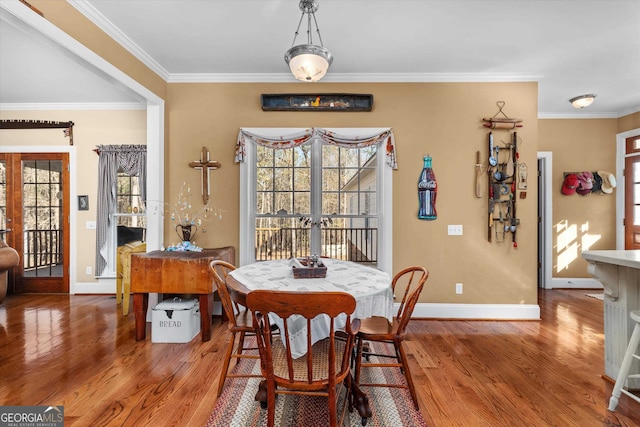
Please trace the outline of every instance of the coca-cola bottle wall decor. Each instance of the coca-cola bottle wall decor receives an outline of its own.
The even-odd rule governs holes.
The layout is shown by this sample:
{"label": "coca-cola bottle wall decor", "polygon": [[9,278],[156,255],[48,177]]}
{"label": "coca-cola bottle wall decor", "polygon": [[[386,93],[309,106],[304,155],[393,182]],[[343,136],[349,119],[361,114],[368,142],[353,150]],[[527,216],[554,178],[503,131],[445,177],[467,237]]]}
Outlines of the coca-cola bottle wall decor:
{"label": "coca-cola bottle wall decor", "polygon": [[432,158],[428,155],[423,158],[424,163],[423,168],[418,181],[418,200],[419,204],[418,213],[418,218],[422,220],[433,220],[437,219],[436,203],[437,189],[437,182],[435,174],[432,168]]}

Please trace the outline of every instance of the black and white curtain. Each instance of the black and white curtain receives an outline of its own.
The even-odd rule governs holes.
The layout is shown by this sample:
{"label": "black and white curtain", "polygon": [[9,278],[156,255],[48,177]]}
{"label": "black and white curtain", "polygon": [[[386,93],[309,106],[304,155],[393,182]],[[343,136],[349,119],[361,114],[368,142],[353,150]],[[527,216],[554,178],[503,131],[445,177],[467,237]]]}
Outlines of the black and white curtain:
{"label": "black and white curtain", "polygon": [[146,175],[147,149],[146,145],[98,145],[97,149],[99,153],[98,180],[96,255],[96,275],[101,275],[107,265],[107,260],[104,251],[108,241],[112,218],[111,214],[116,213],[116,196],[117,174],[119,169],[131,176],[138,176],[142,200],[146,203]]}

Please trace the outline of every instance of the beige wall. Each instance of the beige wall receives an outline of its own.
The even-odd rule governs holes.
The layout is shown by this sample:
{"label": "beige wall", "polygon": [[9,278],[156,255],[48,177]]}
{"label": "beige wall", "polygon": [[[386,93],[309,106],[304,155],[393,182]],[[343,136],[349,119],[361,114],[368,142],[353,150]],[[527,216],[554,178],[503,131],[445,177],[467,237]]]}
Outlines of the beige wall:
{"label": "beige wall", "polygon": [[[537,83],[523,83],[307,84],[167,84],[105,35],[67,3],[33,0],[33,4],[45,13],[45,17],[166,100],[165,199],[169,204],[175,199],[180,184],[185,180],[195,189],[199,188],[198,173],[187,167],[187,163],[198,158],[201,146],[207,146],[223,167],[212,174],[212,195],[215,205],[225,210],[223,219],[210,224],[208,232],[200,235],[197,240],[203,246],[238,245],[238,166],[233,163],[233,148],[239,127],[365,127],[392,126],[396,135],[399,169],[394,174],[394,270],[412,264],[424,264],[430,268],[431,276],[422,300],[432,302],[536,304],[537,188],[531,179],[527,198],[518,202],[518,216],[521,220],[518,235],[519,247],[487,242],[487,200],[474,197],[475,151],[480,150],[486,159],[486,129],[481,127],[481,117],[495,114],[497,100],[506,100],[505,113],[525,120],[519,133],[522,138],[521,161],[527,163],[530,173],[536,169],[537,151],[553,151],[554,224],[565,223],[581,227],[579,244],[599,249],[611,245],[613,209],[610,196],[602,201],[590,196],[582,200],[564,199],[559,195],[562,171],[566,170],[614,167],[615,133],[640,127],[640,113],[614,120],[537,120]],[[262,112],[259,103],[260,93],[329,92],[372,93],[376,99],[371,113],[292,112]],[[416,217],[416,184],[423,154],[431,153],[439,184],[437,221],[420,222]],[[576,260],[553,275],[573,275],[586,277],[586,267]],[[447,224],[463,224],[465,234],[460,237],[447,236]],[[165,225],[165,245],[177,240],[170,224]],[[554,269],[558,269],[557,226],[554,230]],[[508,141],[508,131],[496,131],[496,142]],[[454,295],[455,282],[465,283],[465,294]]]}
{"label": "beige wall", "polygon": [[[518,216],[521,220],[518,236],[519,247],[515,250],[510,243],[500,244],[487,242],[487,200],[474,197],[475,154],[478,149],[487,157],[487,129],[482,127],[481,118],[497,113],[496,100],[506,101],[505,113],[524,119],[524,127],[518,131],[523,141],[520,149],[522,161],[535,168],[537,153],[537,83],[457,83],[337,84],[324,83],[313,85],[289,84],[169,84],[167,106],[169,125],[168,167],[166,181],[167,201],[175,200],[180,184],[184,181],[199,189],[199,174],[186,165],[198,157],[201,146],[207,146],[215,159],[222,163],[222,167],[212,173],[212,199],[217,206],[227,211],[222,220],[211,223],[208,233],[196,239],[200,246],[239,245],[239,168],[234,162],[234,147],[239,127],[393,127],[396,139],[399,169],[393,173],[393,234],[394,271],[413,264],[424,264],[432,272],[422,300],[431,302],[536,304],[536,273],[537,233],[536,229],[537,193],[535,185],[531,185],[526,199],[518,201]],[[373,112],[263,112],[260,107],[260,93],[314,92],[369,93],[374,95]],[[417,220],[417,180],[422,167],[422,156],[431,154],[438,181],[438,220],[429,222]],[[447,224],[463,224],[464,236],[447,236]],[[509,131],[494,131],[496,143],[509,142]],[[165,235],[170,243],[178,239],[168,225]],[[464,295],[455,295],[455,282],[464,283]]]}
{"label": "beige wall", "polygon": [[636,112],[636,113],[625,116],[618,119],[618,126],[617,131],[620,133],[636,129],[640,129],[640,112]]}
{"label": "beige wall", "polygon": [[552,276],[559,278],[578,278],[591,277],[587,272],[587,264],[580,254],[585,250],[615,249],[615,191],[612,195],[594,194],[584,196],[577,194],[567,196],[561,193],[564,173],[571,172],[607,170],[615,174],[616,168],[616,147],[617,119],[548,119],[539,121],[539,151],[553,151],[552,189],[553,224],[552,237]]}
{"label": "beige wall", "polygon": [[[85,266],[91,266],[95,272],[95,230],[86,230],[86,221],[96,221],[97,192],[98,178],[97,172],[98,157],[93,150],[97,145],[124,144],[146,144],[146,110],[108,111],[39,111],[0,111],[0,119],[25,119],[55,121],[74,121],[74,145],[76,152],[76,185],[77,195],[89,195],[89,211],[76,211],[76,241],[71,243],[76,246],[76,281],[81,282],[90,282],[95,280],[93,275],[86,274]],[[41,129],[37,130],[0,130],[0,146],[69,146],[69,139],[64,137],[61,129]]]}

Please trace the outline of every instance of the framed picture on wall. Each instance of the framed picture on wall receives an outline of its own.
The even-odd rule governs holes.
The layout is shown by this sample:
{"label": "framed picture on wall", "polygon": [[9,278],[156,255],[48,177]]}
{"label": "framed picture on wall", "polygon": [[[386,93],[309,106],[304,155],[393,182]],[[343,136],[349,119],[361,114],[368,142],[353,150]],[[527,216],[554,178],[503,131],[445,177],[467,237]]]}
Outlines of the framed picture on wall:
{"label": "framed picture on wall", "polygon": [[82,211],[87,210],[89,210],[89,200],[88,195],[79,195],[78,198],[78,210]]}
{"label": "framed picture on wall", "polygon": [[263,111],[365,111],[367,112],[372,110],[373,100],[373,95],[369,94],[340,94],[324,93],[322,94],[261,94],[261,102]]}

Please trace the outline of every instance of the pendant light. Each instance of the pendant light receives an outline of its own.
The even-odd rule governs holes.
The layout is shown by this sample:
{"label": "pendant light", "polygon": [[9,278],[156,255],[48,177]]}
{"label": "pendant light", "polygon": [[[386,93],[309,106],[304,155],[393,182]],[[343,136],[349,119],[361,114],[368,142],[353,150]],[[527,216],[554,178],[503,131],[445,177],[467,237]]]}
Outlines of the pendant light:
{"label": "pendant light", "polygon": [[[285,54],[285,61],[289,66],[292,73],[296,79],[307,82],[314,82],[320,80],[326,73],[333,61],[333,56],[323,45],[315,14],[318,9],[318,0],[300,0],[299,7],[302,12],[300,20],[294,36],[292,46]],[[307,43],[303,44],[295,45],[296,39],[299,33],[300,27],[306,14],[307,22]],[[314,23],[320,44],[320,45],[313,44],[312,35],[312,26]]]}

